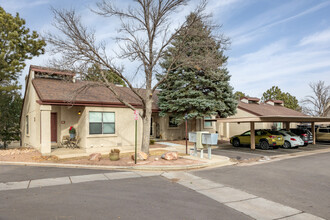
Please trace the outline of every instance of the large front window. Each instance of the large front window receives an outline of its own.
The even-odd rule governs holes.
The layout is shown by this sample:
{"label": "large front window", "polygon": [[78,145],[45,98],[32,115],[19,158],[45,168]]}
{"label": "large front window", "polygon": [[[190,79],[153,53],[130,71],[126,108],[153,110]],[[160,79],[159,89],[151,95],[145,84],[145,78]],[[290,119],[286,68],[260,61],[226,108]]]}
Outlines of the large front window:
{"label": "large front window", "polygon": [[114,134],[115,132],[115,113],[113,112],[89,112],[89,134]]}

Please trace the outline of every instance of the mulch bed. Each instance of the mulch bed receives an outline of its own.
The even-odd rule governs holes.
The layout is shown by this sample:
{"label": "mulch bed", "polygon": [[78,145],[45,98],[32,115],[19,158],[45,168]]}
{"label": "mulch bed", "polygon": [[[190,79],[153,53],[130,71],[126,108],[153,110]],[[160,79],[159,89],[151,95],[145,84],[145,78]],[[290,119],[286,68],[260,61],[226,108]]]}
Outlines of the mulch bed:
{"label": "mulch bed", "polygon": [[55,156],[42,156],[39,151],[32,148],[15,148],[17,149],[0,150],[0,161],[15,162],[43,162],[56,163],[73,164],[96,165],[121,166],[152,165],[188,165],[202,163],[204,163],[200,161],[192,160],[182,158],[181,154],[177,160],[168,161],[161,158],[161,155],[168,151],[164,150],[154,151],[150,151],[150,155],[148,159],[144,161],[139,161],[136,165],[131,158],[132,153],[125,153],[120,155],[120,160],[116,161],[111,161],[107,156],[103,156],[100,161],[90,161],[87,157],[73,158],[63,159],[59,159]]}

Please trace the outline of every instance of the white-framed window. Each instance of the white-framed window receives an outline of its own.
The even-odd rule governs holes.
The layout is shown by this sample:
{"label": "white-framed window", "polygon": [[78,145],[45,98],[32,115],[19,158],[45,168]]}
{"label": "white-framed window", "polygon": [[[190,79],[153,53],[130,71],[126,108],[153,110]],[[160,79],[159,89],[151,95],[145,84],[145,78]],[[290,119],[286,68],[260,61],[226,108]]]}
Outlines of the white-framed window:
{"label": "white-framed window", "polygon": [[210,121],[205,121],[205,119],[211,119],[213,118],[209,116],[205,116],[204,119],[204,128],[212,128],[212,122]]}
{"label": "white-framed window", "polygon": [[29,132],[29,117],[30,116],[26,115],[26,133],[28,136]]}
{"label": "white-framed window", "polygon": [[113,112],[89,112],[89,134],[115,134],[115,113]]}

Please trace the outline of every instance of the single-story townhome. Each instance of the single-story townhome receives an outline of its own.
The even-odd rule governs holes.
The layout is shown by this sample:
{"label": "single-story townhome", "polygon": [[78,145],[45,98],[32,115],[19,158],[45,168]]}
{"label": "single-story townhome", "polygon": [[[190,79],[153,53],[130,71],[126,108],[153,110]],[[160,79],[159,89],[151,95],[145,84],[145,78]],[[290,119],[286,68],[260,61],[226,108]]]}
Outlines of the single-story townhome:
{"label": "single-story townhome", "polygon": [[[284,102],[280,100],[268,100],[262,103],[259,98],[251,97],[242,97],[238,103],[237,112],[234,116],[228,118],[242,118],[246,117],[267,116],[294,116],[303,117],[307,115],[297,111],[284,107]],[[220,138],[223,140],[229,140],[232,136],[241,134],[246,131],[250,130],[250,124],[246,123],[232,123],[217,121],[217,126],[219,133]],[[278,129],[284,128],[285,124],[278,122],[273,123],[257,123],[255,129],[270,129],[274,127]],[[290,128],[295,128],[297,125],[297,123],[290,123]]]}
{"label": "single-story townhome", "polygon": [[[64,138],[69,135],[69,129],[72,125],[76,130],[76,134],[79,141],[78,145],[88,153],[101,152],[108,152],[113,148],[117,148],[123,151],[133,151],[135,142],[135,124],[133,111],[118,100],[109,89],[94,82],[78,81],[73,72],[62,71],[31,65],[27,77],[21,117],[21,146],[37,148],[42,154],[50,154],[53,147],[60,146]],[[229,118],[236,118],[262,116],[307,116],[303,113],[284,107],[283,101],[277,100],[269,100],[263,103],[259,98],[244,97],[238,102],[237,113]],[[185,139],[185,124],[178,125],[171,123],[171,116],[159,117],[159,111],[157,94],[154,93],[150,135],[151,139],[170,140]],[[230,123],[218,121],[209,121],[201,119],[188,120],[188,131],[208,131],[212,133],[218,132],[220,140],[228,140],[231,136],[239,134],[251,129],[248,123]],[[141,111],[142,103],[129,87],[115,86],[116,90],[120,97]],[[256,129],[269,129],[273,127],[283,128],[283,123],[256,123]],[[142,120],[138,119],[138,147],[141,147]],[[296,127],[297,123],[291,123],[289,127]],[[136,91],[143,93],[143,88]],[[203,119],[210,119],[209,116]]]}
{"label": "single-story townhome", "polygon": [[[69,129],[72,125],[75,129],[80,148],[85,149],[86,153],[99,152],[108,152],[112,148],[116,148],[129,151],[134,149],[135,138],[135,124],[133,111],[118,101],[110,90],[103,86],[97,86],[97,83],[76,80],[75,74],[71,72],[61,71],[48,68],[31,65],[26,80],[26,84],[21,117],[21,145],[36,148],[43,154],[50,154],[52,147],[59,146],[65,136],[69,136]],[[154,95],[152,119],[150,137],[156,139],[168,140],[183,139],[185,135],[184,125],[178,125],[171,123],[171,116],[161,117],[158,114],[159,110],[157,104],[157,95]],[[129,103],[137,109],[141,111],[141,102],[137,97],[128,87],[116,86],[116,90],[120,97]],[[189,120],[188,125],[189,131],[208,130],[206,131],[215,132],[217,123],[204,121],[203,119],[197,119],[195,120]],[[142,136],[142,120],[138,119],[138,137]],[[140,149],[141,143],[141,138],[138,138],[138,146]],[[143,92],[143,88],[136,91]]]}

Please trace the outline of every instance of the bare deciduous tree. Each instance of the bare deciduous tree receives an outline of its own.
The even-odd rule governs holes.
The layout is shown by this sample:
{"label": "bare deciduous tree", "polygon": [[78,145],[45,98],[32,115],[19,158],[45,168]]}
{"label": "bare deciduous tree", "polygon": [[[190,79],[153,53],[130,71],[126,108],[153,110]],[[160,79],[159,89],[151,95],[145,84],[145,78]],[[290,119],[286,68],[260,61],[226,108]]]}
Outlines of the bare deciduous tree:
{"label": "bare deciduous tree", "polygon": [[313,95],[309,95],[305,97],[306,98],[302,100],[303,105],[304,104],[303,108],[303,112],[310,115],[316,116],[320,116],[320,117],[324,116],[326,109],[330,102],[330,86],[327,86],[324,81],[319,81],[316,83],[310,83],[309,85],[313,92]]}
{"label": "bare deciduous tree", "polygon": [[[173,22],[171,22],[171,15],[180,7],[186,5],[187,0],[134,0],[135,6],[130,6],[126,9],[122,10],[113,5],[111,1],[103,0],[97,4],[97,9],[91,11],[105,17],[116,17],[120,19],[121,23],[121,27],[118,39],[120,41],[121,53],[112,58],[107,52],[107,48],[104,42],[97,43],[95,32],[90,30],[82,24],[81,20],[74,10],[61,10],[53,9],[55,19],[54,26],[62,33],[59,35],[47,34],[46,39],[50,44],[54,46],[53,52],[62,54],[62,59],[55,61],[61,63],[62,66],[69,67],[83,74],[92,65],[96,65],[99,69],[109,71],[120,77],[141,101],[143,110],[140,114],[143,121],[143,133],[141,150],[147,153],[149,152],[150,127],[152,110],[152,98],[159,84],[163,82],[172,68],[171,64],[162,76],[156,81],[157,70],[167,48],[171,43],[173,39],[179,32],[183,32],[194,23],[194,19],[189,23],[186,21],[173,30]],[[132,81],[128,76],[124,74],[123,68],[116,65],[115,58],[128,59],[132,61],[138,61],[140,65],[137,71],[142,68],[144,75],[143,89],[134,87]],[[101,71],[99,83],[108,88],[116,97],[122,103],[133,110],[136,108],[119,96],[113,84],[108,82],[105,71]],[[201,16],[207,2],[203,1],[196,9],[194,13]],[[178,50],[178,53],[173,56],[173,65],[178,59],[183,51]]]}

